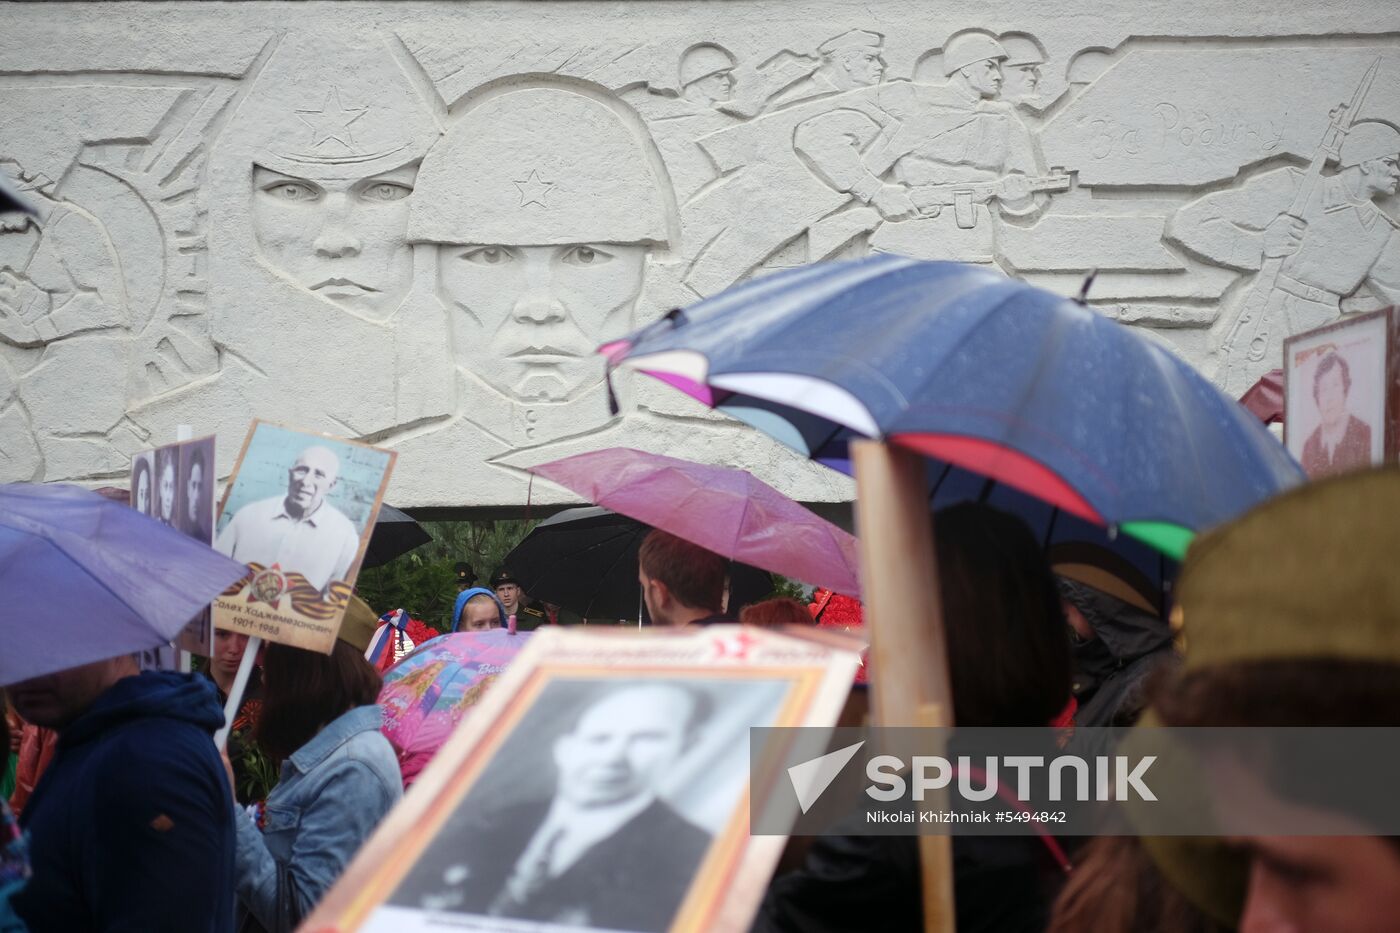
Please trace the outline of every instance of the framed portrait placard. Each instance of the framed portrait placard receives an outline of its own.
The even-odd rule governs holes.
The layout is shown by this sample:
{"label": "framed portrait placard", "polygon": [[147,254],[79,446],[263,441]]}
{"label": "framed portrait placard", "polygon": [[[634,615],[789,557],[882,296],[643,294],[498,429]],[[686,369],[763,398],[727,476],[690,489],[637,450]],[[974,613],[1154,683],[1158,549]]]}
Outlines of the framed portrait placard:
{"label": "framed portrait placard", "polygon": [[[130,504],[139,511],[164,523],[205,544],[211,544],[214,514],[214,474],[215,437],[208,436],[137,453],[134,457],[130,485]],[[212,649],[211,613],[207,609],[183,628],[174,640],[177,648],[208,658]]]}
{"label": "framed portrait placard", "polygon": [[251,573],[219,596],[213,606],[214,627],[324,653],[331,651],[353,588],[396,457],[395,451],[255,420],[250,429],[226,489],[214,535],[214,548],[249,567]]}
{"label": "framed portrait placard", "polygon": [[860,645],[852,639],[804,639],[770,629],[720,625],[671,631],[554,627],[539,629],[373,836],[302,929],[407,933],[423,931],[743,931],[748,929],[786,838],[750,835],[750,796],[787,777],[781,769],[750,761],[749,729],[767,726],[832,726],[837,720],[857,669]]}
{"label": "framed portrait placard", "polygon": [[1400,440],[1396,417],[1400,417],[1400,369],[1397,309],[1387,308],[1290,337],[1284,342],[1284,443],[1312,479],[1395,459]]}

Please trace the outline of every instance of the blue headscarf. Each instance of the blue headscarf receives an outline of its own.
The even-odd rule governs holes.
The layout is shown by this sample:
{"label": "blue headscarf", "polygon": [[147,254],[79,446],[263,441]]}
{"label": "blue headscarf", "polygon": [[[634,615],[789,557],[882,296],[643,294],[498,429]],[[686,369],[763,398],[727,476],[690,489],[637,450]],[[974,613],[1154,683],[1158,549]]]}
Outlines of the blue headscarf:
{"label": "blue headscarf", "polygon": [[502,629],[507,627],[507,614],[502,603],[492,590],[481,587],[473,587],[461,592],[456,599],[452,616],[451,632],[457,632],[461,622],[461,615],[466,602],[477,595],[488,595],[497,606]]}

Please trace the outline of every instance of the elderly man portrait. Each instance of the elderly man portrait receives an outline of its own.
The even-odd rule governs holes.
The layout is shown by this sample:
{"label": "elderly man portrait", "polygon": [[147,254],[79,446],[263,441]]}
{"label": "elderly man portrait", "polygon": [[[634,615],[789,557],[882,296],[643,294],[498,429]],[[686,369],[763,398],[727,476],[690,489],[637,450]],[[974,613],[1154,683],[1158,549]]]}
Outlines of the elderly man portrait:
{"label": "elderly man portrait", "polygon": [[466,807],[446,827],[390,901],[423,909],[635,931],[667,930],[710,842],[710,834],[685,818],[657,792],[663,779],[691,745],[711,714],[708,695],[674,682],[634,681],[599,687],[550,747],[555,779],[552,795],[495,810]]}
{"label": "elderly man portrait", "polygon": [[286,495],[270,497],[241,507],[218,536],[214,548],[236,560],[266,566],[278,565],[282,571],[301,573],[313,586],[323,590],[332,581],[345,579],[358,551],[359,535],[352,521],[326,499],[339,480],[340,462],[334,452],[324,446],[312,446],[302,450],[288,472]]}

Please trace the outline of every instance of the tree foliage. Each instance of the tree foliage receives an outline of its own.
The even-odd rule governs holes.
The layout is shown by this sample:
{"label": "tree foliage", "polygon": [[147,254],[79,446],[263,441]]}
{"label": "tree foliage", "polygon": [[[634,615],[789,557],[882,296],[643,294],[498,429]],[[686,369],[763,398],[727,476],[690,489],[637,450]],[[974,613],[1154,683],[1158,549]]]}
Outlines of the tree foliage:
{"label": "tree foliage", "polygon": [[465,561],[476,571],[480,585],[484,585],[509,552],[532,530],[536,522],[516,520],[489,520],[485,521],[429,521],[421,524],[434,540],[381,566],[362,571],[357,584],[358,594],[380,614],[400,607],[440,632],[450,631],[452,607],[458,592],[454,567],[457,562]]}

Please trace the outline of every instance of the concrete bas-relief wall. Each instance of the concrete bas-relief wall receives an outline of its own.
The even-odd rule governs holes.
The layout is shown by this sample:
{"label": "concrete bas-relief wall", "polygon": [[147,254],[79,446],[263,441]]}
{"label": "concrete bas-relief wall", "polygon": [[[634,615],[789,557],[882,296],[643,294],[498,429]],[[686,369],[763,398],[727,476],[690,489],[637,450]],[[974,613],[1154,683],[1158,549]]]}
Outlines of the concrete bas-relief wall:
{"label": "concrete bas-relief wall", "polygon": [[[1388,0],[1226,4],[1211,0],[979,4],[946,2],[632,2],[4,4],[0,11],[0,167],[40,210],[0,221],[0,480],[109,482],[127,473],[133,451],[174,440],[177,424],[218,435],[222,476],[254,415],[392,446],[401,453],[388,498],[400,506],[522,505],[529,465],[597,447],[626,445],[746,467],[795,497],[818,502],[850,498],[849,482],[641,377],[614,380],[622,414],[610,415],[598,343],[742,280],[815,260],[890,252],[987,264],[1070,295],[1097,269],[1090,303],[1182,355],[1233,394],[1279,363],[1287,334],[1400,301],[1400,6]],[[534,502],[566,501],[540,483]]]}

